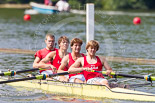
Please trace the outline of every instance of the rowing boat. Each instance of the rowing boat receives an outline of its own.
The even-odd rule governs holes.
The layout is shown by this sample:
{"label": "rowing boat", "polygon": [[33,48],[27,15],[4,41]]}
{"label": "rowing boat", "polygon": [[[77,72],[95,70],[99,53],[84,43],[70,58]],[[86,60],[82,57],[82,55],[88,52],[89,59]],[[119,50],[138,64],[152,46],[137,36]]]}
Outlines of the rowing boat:
{"label": "rowing boat", "polygon": [[[64,82],[56,81],[46,80],[47,77],[50,77],[64,75],[70,74],[67,72],[62,72],[64,73],[60,73],[45,75],[46,74],[33,76],[32,77],[22,78],[7,80],[7,78],[4,78],[0,79],[0,84],[2,84],[6,83],[9,85],[17,87],[23,87],[32,88],[41,89],[48,92],[61,94],[78,96],[82,97],[99,98],[121,99],[125,100],[144,101],[154,101],[155,103],[155,94],[138,91],[131,90],[129,89],[125,89],[125,86],[123,86],[123,88],[116,87],[116,86],[112,88],[108,88],[107,86],[103,85],[95,85],[85,84]],[[152,85],[152,81],[155,81],[155,77],[150,75],[144,75],[146,76],[140,75],[132,75],[119,73],[111,72],[111,75],[115,77],[116,78],[120,77],[135,78],[144,79],[151,82]],[[0,76],[13,76],[16,74],[22,73],[39,70],[43,68],[32,68],[34,69],[22,70],[18,71],[14,71],[4,72],[0,73]],[[103,74],[104,76],[106,73],[106,71],[96,71],[92,70],[92,72],[99,72]],[[45,80],[40,80],[43,79]]]}
{"label": "rowing boat", "polygon": [[30,2],[30,6],[31,6],[33,10],[37,11],[38,13],[45,14],[52,14],[58,12],[58,9],[54,6],[48,6],[43,4],[39,4],[34,2]]}
{"label": "rowing boat", "polygon": [[[24,87],[31,88],[40,89],[47,92],[61,94],[65,94],[70,95],[83,97],[96,98],[102,98],[117,99],[126,100],[143,101],[154,101],[155,103],[155,94],[147,93],[144,92],[131,90],[123,88],[116,87],[111,89],[103,85],[90,85],[86,84],[72,83],[66,83],[57,81],[45,80],[27,80],[29,81],[24,81],[9,83],[6,84],[17,87]],[[1,82],[3,80],[1,79],[0,79]]]}
{"label": "rowing boat", "polygon": [[[54,6],[50,6],[46,5],[33,2],[30,2],[30,7],[31,5],[32,9],[25,10],[24,14],[25,12],[25,14],[29,14],[33,15],[41,13],[42,14],[51,14],[59,12],[57,8]],[[85,14],[87,13],[83,10],[80,10],[72,9],[68,12],[75,14]]]}

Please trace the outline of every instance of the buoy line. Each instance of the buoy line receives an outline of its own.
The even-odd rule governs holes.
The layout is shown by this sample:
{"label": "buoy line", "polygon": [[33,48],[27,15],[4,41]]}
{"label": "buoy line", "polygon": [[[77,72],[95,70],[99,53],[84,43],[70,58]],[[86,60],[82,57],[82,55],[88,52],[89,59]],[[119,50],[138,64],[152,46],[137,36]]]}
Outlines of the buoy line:
{"label": "buoy line", "polygon": [[155,13],[153,12],[147,13],[149,12],[132,12],[118,11],[96,11],[96,14],[100,14],[111,15],[122,15],[135,16],[145,16],[154,17],[155,15]]}
{"label": "buoy line", "polygon": [[[105,56],[107,57],[103,56],[104,57],[108,60],[106,61],[117,62],[126,62],[140,64],[155,64],[155,59],[151,59],[137,58],[131,58],[119,57]],[[0,48],[0,52],[4,53],[19,54],[30,54],[34,55],[36,51],[30,50],[19,49],[7,48]]]}
{"label": "buoy line", "polygon": [[33,54],[37,51],[29,50],[19,49],[7,48],[0,48],[0,52],[6,53],[19,54]]}

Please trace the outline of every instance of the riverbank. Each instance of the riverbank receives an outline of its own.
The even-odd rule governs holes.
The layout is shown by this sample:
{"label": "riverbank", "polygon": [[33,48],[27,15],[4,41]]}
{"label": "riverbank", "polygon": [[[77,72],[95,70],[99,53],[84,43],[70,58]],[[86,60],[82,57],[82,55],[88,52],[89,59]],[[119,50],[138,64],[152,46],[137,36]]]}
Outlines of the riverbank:
{"label": "riverbank", "polygon": [[28,4],[0,4],[0,8],[15,8],[24,9],[28,9],[32,7]]}

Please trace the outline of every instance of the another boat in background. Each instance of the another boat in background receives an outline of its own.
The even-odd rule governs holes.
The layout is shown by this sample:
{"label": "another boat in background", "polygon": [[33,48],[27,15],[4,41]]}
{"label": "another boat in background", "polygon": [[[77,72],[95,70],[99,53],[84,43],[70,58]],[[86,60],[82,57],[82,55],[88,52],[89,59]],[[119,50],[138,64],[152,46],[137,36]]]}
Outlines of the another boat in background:
{"label": "another boat in background", "polygon": [[[51,14],[59,12],[59,10],[54,6],[48,6],[46,5],[33,2],[30,2],[30,7],[31,5],[32,9],[29,9],[25,10],[24,14],[28,14],[33,15],[41,13],[42,14]],[[80,10],[72,9],[68,12],[75,14],[82,14],[82,15],[87,13],[83,10]]]}
{"label": "another boat in background", "polygon": [[58,9],[54,6],[48,6],[46,5],[33,2],[30,2],[30,7],[31,5],[32,9],[27,10],[26,9],[24,13],[27,14],[39,14],[37,13],[46,14],[51,14],[59,12]]}
{"label": "another boat in background", "polygon": [[24,14],[28,14],[33,15],[39,14],[39,12],[33,9],[28,9],[24,11]]}

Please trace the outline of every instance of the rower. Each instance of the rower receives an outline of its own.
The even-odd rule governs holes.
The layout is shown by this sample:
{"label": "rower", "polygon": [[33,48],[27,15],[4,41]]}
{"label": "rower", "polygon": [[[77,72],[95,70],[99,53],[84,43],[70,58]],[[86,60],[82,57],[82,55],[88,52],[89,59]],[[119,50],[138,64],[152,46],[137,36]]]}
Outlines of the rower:
{"label": "rower", "polygon": [[[58,70],[58,73],[65,72],[64,68],[67,66],[68,68],[79,58],[84,56],[84,54],[82,53],[80,53],[81,47],[83,43],[83,41],[81,39],[77,38],[73,38],[70,43],[70,44],[72,51],[72,52],[67,55],[63,58],[60,66]],[[66,76],[60,76],[59,79],[60,81],[64,81],[69,82],[67,81],[71,82],[84,83],[85,81],[84,75],[80,73],[78,75],[74,74],[69,74],[69,78]]]}
{"label": "rower", "polygon": [[[62,36],[58,39],[59,49],[58,49],[54,51],[49,53],[49,55],[48,53],[46,57],[39,62],[39,68],[50,69],[47,73],[46,71],[41,73],[42,74],[48,74],[46,75],[56,73],[58,69],[61,64],[61,62],[62,58],[68,54],[67,50],[68,48],[69,40],[66,36]],[[49,62],[51,62],[51,64],[46,64]]]}
{"label": "rower", "polygon": [[109,86],[108,81],[105,79],[101,73],[94,72],[90,72],[88,71],[94,70],[98,71],[102,71],[102,66],[104,66],[107,72],[106,74],[110,76],[110,74],[112,71],[112,69],[108,64],[105,58],[101,59],[101,57],[96,56],[96,51],[98,51],[99,47],[99,43],[97,41],[93,40],[92,40],[88,42],[86,46],[87,54],[88,55],[77,59],[74,64],[70,67],[68,71],[70,72],[68,73],[74,73],[82,71],[87,82],[87,84],[91,84],[106,85],[108,88]]}
{"label": "rower", "polygon": [[[55,48],[55,36],[49,33],[45,36],[45,38],[46,48],[42,49],[37,51],[34,56],[35,56],[35,59],[33,63],[33,68],[39,68],[39,63],[42,59],[46,57],[47,54],[58,49]],[[46,70],[41,70],[40,69],[40,73],[41,73]],[[48,64],[51,64],[51,62],[48,62]],[[48,70],[45,71],[49,72],[48,71]]]}
{"label": "rower", "polygon": [[65,0],[59,0],[56,4],[56,6],[60,12],[65,11],[66,11],[66,12],[70,10],[70,8],[69,3]]}
{"label": "rower", "polygon": [[53,4],[51,0],[44,0],[44,4],[47,5],[52,6]]}

